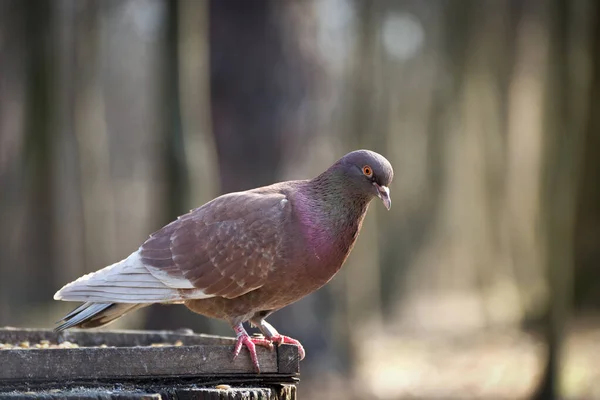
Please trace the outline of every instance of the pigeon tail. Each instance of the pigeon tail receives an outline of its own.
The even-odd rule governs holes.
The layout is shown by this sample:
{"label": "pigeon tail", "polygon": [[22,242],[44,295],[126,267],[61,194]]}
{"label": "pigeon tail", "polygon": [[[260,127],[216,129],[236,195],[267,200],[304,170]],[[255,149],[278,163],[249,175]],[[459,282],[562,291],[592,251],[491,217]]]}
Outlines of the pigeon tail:
{"label": "pigeon tail", "polygon": [[55,328],[55,332],[59,332],[73,327],[90,328],[100,327],[106,325],[115,321],[127,313],[145,306],[148,304],[112,303],[100,303],[86,302],[75,309],[58,322],[62,322],[62,324]]}
{"label": "pigeon tail", "polygon": [[[132,305],[142,303],[177,303],[189,298],[207,298],[213,296],[205,294],[203,290],[195,288],[191,282],[182,276],[172,276],[157,268],[149,267],[143,262],[139,251],[135,251],[127,258],[95,272],[85,275],[61,288],[54,296],[54,300],[72,301],[96,303],[127,303]],[[171,263],[170,259],[165,261]]]}

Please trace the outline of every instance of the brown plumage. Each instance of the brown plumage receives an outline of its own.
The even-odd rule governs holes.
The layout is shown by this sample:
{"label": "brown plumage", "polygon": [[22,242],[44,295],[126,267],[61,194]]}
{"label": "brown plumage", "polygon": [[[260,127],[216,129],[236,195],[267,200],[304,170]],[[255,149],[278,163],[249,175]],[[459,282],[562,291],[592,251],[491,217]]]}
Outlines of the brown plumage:
{"label": "brown plumage", "polygon": [[[391,164],[379,154],[364,149],[347,154],[319,176],[311,180],[284,182],[248,191],[223,195],[179,218],[156,232],[136,251],[124,260],[70,283],[56,293],[55,299],[86,302],[64,318],[57,331],[76,326],[85,328],[105,325],[132,310],[154,303],[183,303],[194,312],[228,321],[237,333],[238,341],[234,354],[238,354],[243,344],[248,348],[258,370],[254,344],[270,346],[274,343],[292,343],[298,345],[302,356],[304,352],[299,342],[280,334],[264,320],[270,313],[296,301],[326,284],[341,267],[355,243],[370,201],[378,195],[389,209],[390,202],[388,186],[393,176]],[[262,331],[267,339],[250,338],[241,324],[251,321]]]}

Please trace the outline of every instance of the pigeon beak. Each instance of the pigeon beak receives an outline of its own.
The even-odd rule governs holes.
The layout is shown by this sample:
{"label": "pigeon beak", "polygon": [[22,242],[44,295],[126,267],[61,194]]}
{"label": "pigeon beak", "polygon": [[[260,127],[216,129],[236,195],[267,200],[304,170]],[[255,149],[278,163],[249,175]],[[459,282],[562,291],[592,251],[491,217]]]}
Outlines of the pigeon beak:
{"label": "pigeon beak", "polygon": [[381,186],[376,183],[372,184],[376,187],[378,196],[382,201],[385,207],[389,210],[390,210],[391,206],[391,201],[389,189],[387,186]]}

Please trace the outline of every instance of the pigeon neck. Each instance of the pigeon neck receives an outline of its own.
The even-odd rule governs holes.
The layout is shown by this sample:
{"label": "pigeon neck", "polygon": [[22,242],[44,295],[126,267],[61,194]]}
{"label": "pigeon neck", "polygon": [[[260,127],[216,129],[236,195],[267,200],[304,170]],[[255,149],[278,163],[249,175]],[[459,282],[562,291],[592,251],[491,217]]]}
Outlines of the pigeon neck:
{"label": "pigeon neck", "polygon": [[305,235],[309,242],[313,244],[322,257],[331,258],[328,262],[341,265],[351,249],[357,236],[369,203],[371,199],[367,197],[359,195],[346,185],[342,176],[332,175],[321,175],[308,183],[300,201],[301,220],[305,228]]}
{"label": "pigeon neck", "polygon": [[347,178],[333,166],[328,170],[311,181],[309,181],[309,197],[315,200],[318,209],[323,215],[321,216],[331,218],[337,222],[342,222],[345,218],[355,219],[359,214],[364,213],[372,197],[363,194],[348,182]]}

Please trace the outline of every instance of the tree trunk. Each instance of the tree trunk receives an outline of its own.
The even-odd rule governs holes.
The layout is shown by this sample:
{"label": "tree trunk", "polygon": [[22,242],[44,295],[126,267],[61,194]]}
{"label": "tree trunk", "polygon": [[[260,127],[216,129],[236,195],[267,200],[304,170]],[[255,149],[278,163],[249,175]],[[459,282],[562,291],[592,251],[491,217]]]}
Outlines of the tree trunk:
{"label": "tree trunk", "polygon": [[[576,208],[580,189],[582,159],[585,139],[588,105],[584,99],[590,99],[588,90],[589,78],[583,71],[589,70],[585,65],[588,61],[587,30],[575,30],[571,24],[573,12],[581,9],[566,0],[553,0],[550,10],[550,40],[546,100],[544,121],[545,139],[542,155],[541,213],[542,217],[540,229],[543,246],[543,261],[546,267],[550,289],[547,307],[545,334],[547,349],[547,359],[543,375],[534,398],[547,400],[562,398],[561,385],[561,363],[563,358],[565,338],[572,306],[575,227]],[[573,42],[574,38],[584,41]],[[573,70],[579,71],[577,75],[573,74]]]}

